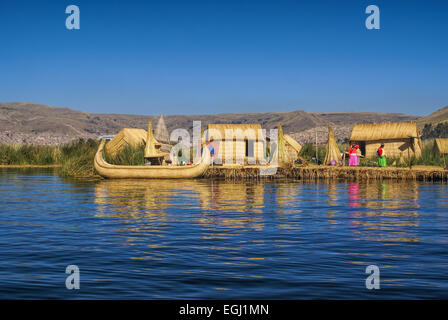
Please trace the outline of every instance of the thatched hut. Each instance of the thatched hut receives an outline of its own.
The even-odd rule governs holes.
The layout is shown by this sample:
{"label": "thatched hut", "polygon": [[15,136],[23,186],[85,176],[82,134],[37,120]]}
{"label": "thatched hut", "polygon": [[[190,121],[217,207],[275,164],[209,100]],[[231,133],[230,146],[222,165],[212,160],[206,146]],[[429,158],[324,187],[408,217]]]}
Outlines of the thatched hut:
{"label": "thatched hut", "polygon": [[433,149],[435,154],[440,155],[448,154],[448,139],[446,138],[436,138],[434,141],[434,145]]}
{"label": "thatched hut", "polygon": [[376,151],[381,144],[385,145],[385,153],[387,157],[402,157],[406,158],[414,156],[420,158],[422,150],[422,145],[420,137],[418,133],[417,124],[413,122],[407,123],[392,123],[370,124],[356,124],[353,128],[350,140],[350,144],[354,143],[358,144],[362,155],[368,158],[376,156]]}
{"label": "thatched hut", "polygon": [[113,139],[112,139],[106,144],[105,149],[106,153],[112,156],[114,156],[126,147],[129,146],[133,148],[137,148],[138,146],[146,144],[147,131],[143,129],[131,128],[123,128],[119,133],[115,135]]}
{"label": "thatched hut", "polygon": [[329,126],[328,129],[328,139],[326,147],[326,153],[323,165],[329,165],[334,161],[335,166],[336,165],[340,165],[342,161],[342,158],[341,153],[335,139],[331,126]]}
{"label": "thatched hut", "polygon": [[[269,160],[267,152],[267,148],[270,138],[263,135],[261,124],[209,124],[205,139],[210,142],[215,150],[215,163],[220,164],[264,164]],[[280,163],[288,163],[293,162],[300,158],[299,156],[302,146],[290,136],[283,133],[281,124],[279,122],[278,129],[278,159]]]}
{"label": "thatched hut", "polygon": [[211,142],[215,150],[215,164],[231,164],[235,163],[240,164],[252,164],[263,163],[265,160],[265,146],[264,148],[265,140],[262,133],[262,129],[260,124],[209,124],[206,136],[206,140]]}

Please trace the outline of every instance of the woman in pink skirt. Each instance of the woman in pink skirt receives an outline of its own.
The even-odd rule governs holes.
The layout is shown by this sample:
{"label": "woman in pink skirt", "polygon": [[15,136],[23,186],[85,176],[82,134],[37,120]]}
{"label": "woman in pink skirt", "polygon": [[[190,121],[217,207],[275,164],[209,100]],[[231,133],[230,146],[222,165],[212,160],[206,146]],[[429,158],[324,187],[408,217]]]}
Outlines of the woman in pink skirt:
{"label": "woman in pink skirt", "polygon": [[358,161],[357,150],[359,149],[359,145],[352,144],[348,151],[349,157],[348,165],[351,166],[356,166],[358,165]]}

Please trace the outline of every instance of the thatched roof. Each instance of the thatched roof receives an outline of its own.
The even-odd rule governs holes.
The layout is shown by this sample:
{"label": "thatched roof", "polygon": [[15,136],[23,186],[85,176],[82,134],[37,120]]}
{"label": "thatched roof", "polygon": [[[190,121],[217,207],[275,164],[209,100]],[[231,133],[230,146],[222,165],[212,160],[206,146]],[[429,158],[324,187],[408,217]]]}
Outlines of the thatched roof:
{"label": "thatched roof", "polygon": [[290,136],[286,134],[284,134],[283,137],[286,143],[290,145],[295,151],[299,153],[301,151],[302,147],[299,143]]}
{"label": "thatched roof", "polygon": [[[262,128],[260,124],[208,124],[208,140],[212,139],[216,139],[220,138],[222,140],[226,140],[226,131],[229,130],[233,137],[239,140],[249,139],[254,139],[259,140],[263,139],[262,134]],[[219,134],[222,137],[218,137]]]}
{"label": "thatched roof", "polygon": [[113,156],[118,152],[125,148],[127,146],[131,146],[129,147],[135,148],[142,144],[145,144],[146,142],[147,131],[143,129],[131,128],[123,128],[117,135],[106,144],[105,149],[107,153]]}
{"label": "thatched roof", "polygon": [[373,141],[378,140],[401,139],[408,139],[412,137],[417,138],[419,137],[418,133],[417,124],[414,122],[409,122],[407,123],[392,123],[370,124],[356,124],[353,128],[351,136],[349,141]]}
{"label": "thatched roof", "polygon": [[434,147],[436,147],[436,150],[441,154],[448,154],[448,139],[446,138],[436,138],[434,142]]}
{"label": "thatched roof", "polygon": [[328,141],[326,147],[326,153],[324,163],[325,165],[329,165],[332,160],[336,161],[336,164],[339,164],[339,162],[342,158],[341,153],[336,142],[331,126],[329,126],[328,131]]}

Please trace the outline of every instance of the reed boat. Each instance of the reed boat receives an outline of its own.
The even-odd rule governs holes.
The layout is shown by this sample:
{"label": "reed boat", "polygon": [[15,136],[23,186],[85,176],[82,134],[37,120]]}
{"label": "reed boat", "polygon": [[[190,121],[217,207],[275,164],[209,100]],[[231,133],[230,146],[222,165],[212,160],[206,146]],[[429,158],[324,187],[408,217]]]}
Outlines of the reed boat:
{"label": "reed boat", "polygon": [[103,156],[103,152],[105,144],[105,140],[103,138],[99,146],[94,159],[94,167],[98,174],[105,178],[118,179],[132,178],[133,179],[176,179],[195,178],[201,175],[206,171],[210,164],[210,153],[208,148],[204,148],[204,152],[199,163],[187,166],[156,165],[144,166],[135,166],[113,165],[106,162]]}

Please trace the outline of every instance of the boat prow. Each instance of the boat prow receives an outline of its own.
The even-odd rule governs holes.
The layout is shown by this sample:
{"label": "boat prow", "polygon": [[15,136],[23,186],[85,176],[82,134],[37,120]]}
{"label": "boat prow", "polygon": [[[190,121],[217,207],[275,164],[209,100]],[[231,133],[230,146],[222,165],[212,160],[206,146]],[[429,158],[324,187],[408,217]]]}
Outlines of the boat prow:
{"label": "boat prow", "polygon": [[107,163],[103,157],[103,151],[105,144],[105,140],[102,140],[99,146],[94,159],[94,167],[98,174],[105,178],[126,179],[124,178],[137,179],[176,179],[195,178],[201,175],[206,171],[210,164],[210,153],[208,148],[204,148],[203,155],[199,163],[187,166],[168,166],[162,165],[140,166],[136,166],[114,165]]}

